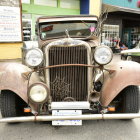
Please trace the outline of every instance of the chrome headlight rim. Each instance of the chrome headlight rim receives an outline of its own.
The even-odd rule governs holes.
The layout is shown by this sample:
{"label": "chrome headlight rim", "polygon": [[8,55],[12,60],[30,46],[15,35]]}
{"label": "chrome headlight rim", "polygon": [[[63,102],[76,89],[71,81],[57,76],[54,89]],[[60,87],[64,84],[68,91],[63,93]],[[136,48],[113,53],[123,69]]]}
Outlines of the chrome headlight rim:
{"label": "chrome headlight rim", "polygon": [[[102,65],[106,65],[110,63],[112,61],[113,57],[113,53],[110,47],[106,46],[98,46],[95,48],[94,55],[94,59],[97,64]],[[95,54],[98,49],[102,49],[100,48],[105,48],[110,51],[110,58],[108,62],[106,63],[101,63],[96,60],[95,55]]]}
{"label": "chrome headlight rim", "polygon": [[[48,100],[50,93],[49,89],[48,88],[44,83],[38,82],[39,83],[35,83],[29,86],[27,94],[29,101],[31,101],[31,103],[36,104],[42,104],[48,101]],[[40,102],[37,102],[32,99],[30,95],[30,93],[31,89],[35,86],[38,86],[39,85],[45,88],[47,94],[44,100]]]}
{"label": "chrome headlight rim", "polygon": [[[36,48],[31,48],[33,49],[29,49],[27,52],[25,56],[25,64],[30,67],[35,67],[40,66],[43,62],[43,56],[44,58],[43,53],[41,50],[42,49]],[[38,51],[40,54],[41,60],[39,64],[35,65],[28,64],[30,63],[27,61],[27,58],[28,54],[32,51]]]}

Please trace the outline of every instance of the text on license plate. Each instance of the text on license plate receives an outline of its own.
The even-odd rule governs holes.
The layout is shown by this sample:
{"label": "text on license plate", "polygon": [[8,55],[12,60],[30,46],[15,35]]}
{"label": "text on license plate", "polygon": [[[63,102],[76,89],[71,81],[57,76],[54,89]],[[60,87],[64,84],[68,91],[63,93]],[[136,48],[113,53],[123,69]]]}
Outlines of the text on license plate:
{"label": "text on license plate", "polygon": [[[82,115],[82,110],[53,110],[52,112],[52,116],[73,116]],[[59,126],[66,125],[82,125],[82,120],[55,120],[57,121],[52,121],[52,125],[56,125],[54,126],[59,125]]]}

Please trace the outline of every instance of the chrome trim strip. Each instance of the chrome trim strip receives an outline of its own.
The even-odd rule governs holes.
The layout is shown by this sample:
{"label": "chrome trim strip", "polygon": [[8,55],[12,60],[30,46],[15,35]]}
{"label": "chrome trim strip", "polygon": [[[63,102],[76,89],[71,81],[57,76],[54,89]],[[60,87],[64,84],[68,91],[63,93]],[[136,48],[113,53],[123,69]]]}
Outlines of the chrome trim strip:
{"label": "chrome trim strip", "polygon": [[46,19],[41,19],[40,17],[39,22],[39,23],[48,22],[62,21],[69,21],[80,20],[93,21],[97,21],[97,17],[75,17],[71,18],[60,18]]}

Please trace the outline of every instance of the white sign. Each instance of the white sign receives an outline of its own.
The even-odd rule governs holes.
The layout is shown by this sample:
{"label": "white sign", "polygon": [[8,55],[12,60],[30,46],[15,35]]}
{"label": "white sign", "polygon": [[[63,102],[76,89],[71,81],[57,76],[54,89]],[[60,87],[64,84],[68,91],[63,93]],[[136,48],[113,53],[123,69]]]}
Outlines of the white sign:
{"label": "white sign", "polygon": [[0,6],[0,42],[18,42],[22,41],[21,28],[21,22],[20,7],[16,7],[4,6]]}

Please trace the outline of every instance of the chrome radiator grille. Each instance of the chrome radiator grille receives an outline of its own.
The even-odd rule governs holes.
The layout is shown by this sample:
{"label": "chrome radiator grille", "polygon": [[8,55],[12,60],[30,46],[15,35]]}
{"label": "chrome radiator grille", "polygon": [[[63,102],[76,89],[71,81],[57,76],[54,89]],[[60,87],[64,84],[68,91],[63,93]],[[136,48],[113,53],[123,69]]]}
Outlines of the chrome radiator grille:
{"label": "chrome radiator grille", "polygon": [[[88,69],[87,67],[75,66],[68,66],[64,67],[61,67],[53,68],[49,70],[50,88],[50,92],[52,97],[52,101],[61,101],[68,100],[85,101],[87,100],[88,90]],[[84,46],[80,46],[64,47],[60,47],[54,46],[49,49],[48,55],[49,65],[69,64],[88,64],[87,55],[87,48]]]}

